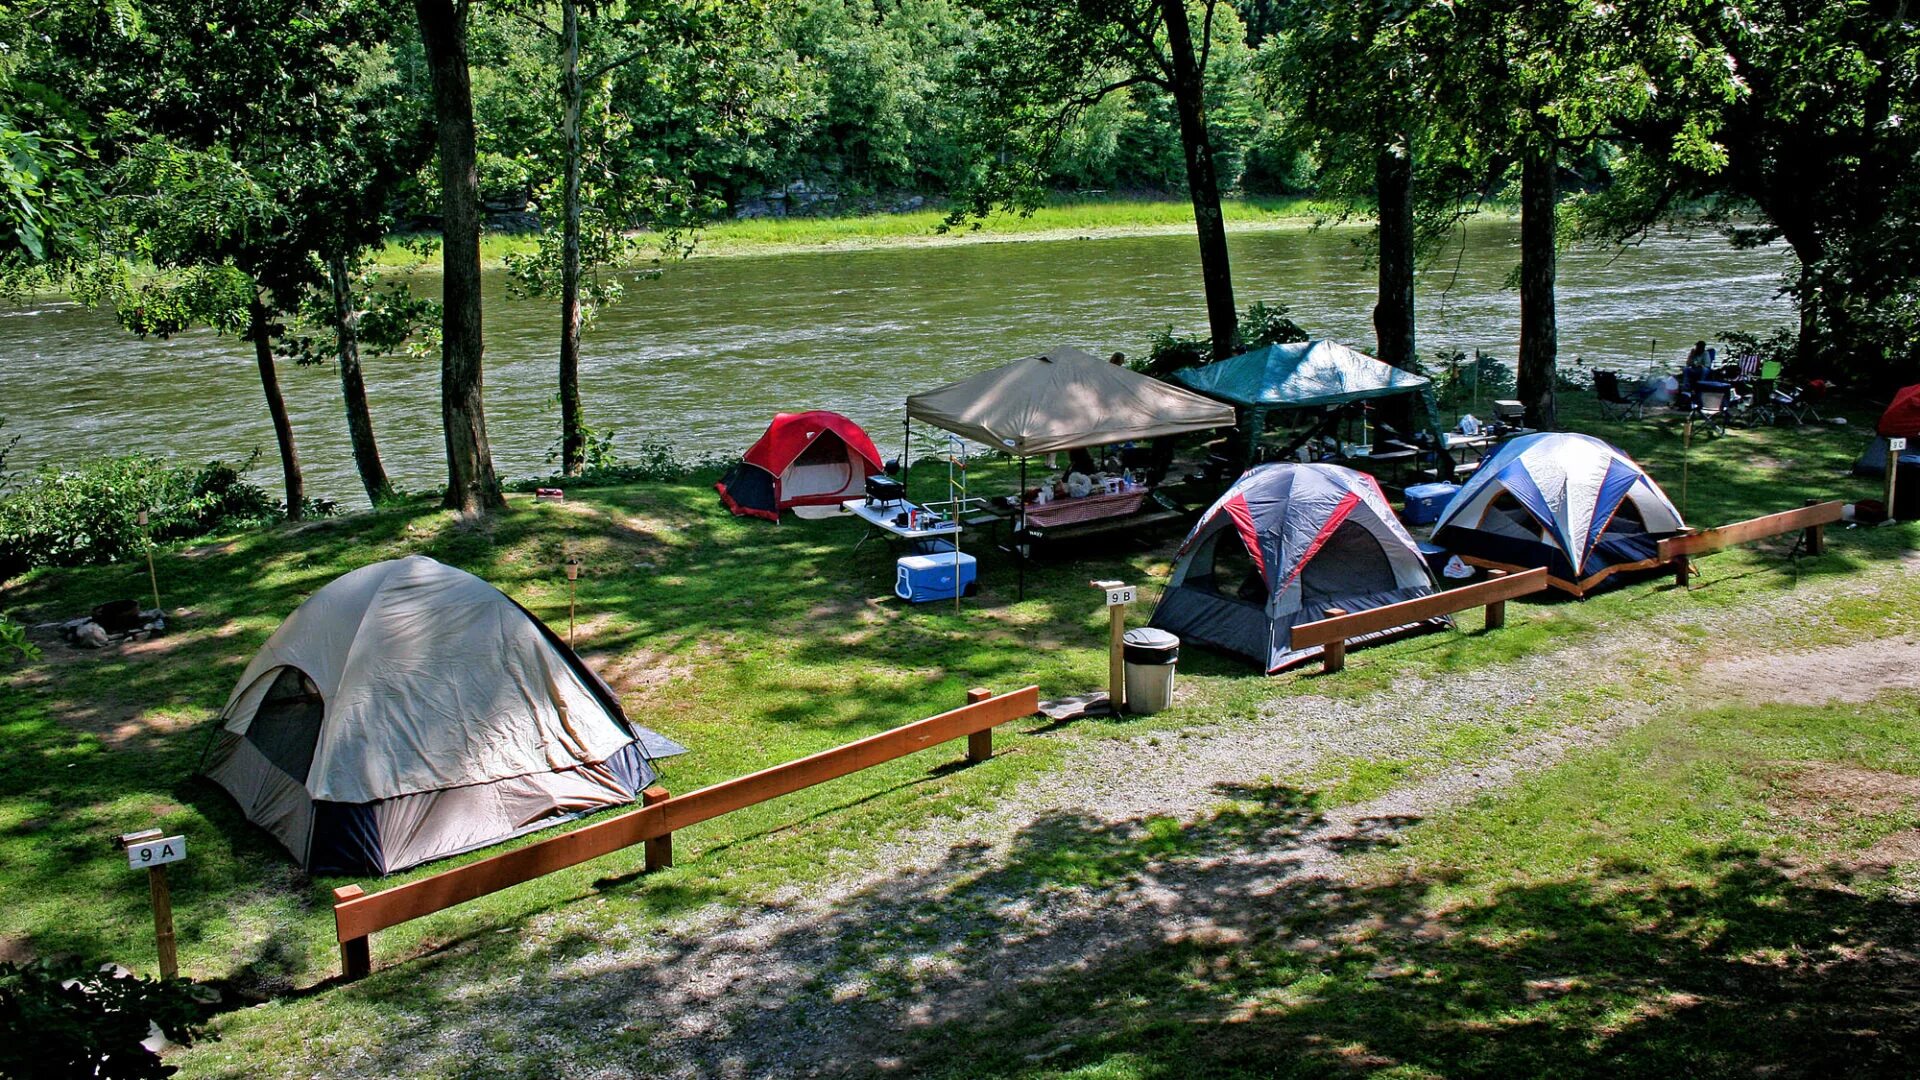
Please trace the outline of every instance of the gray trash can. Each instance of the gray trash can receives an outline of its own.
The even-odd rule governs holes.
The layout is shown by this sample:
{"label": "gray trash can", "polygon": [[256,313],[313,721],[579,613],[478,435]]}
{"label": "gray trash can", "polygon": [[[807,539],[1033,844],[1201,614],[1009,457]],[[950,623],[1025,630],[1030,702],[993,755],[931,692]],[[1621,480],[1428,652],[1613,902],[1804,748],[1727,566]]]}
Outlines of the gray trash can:
{"label": "gray trash can", "polygon": [[1126,711],[1147,716],[1165,710],[1171,701],[1180,640],[1176,635],[1155,628],[1142,628],[1127,631],[1123,639],[1123,657],[1125,668]]}

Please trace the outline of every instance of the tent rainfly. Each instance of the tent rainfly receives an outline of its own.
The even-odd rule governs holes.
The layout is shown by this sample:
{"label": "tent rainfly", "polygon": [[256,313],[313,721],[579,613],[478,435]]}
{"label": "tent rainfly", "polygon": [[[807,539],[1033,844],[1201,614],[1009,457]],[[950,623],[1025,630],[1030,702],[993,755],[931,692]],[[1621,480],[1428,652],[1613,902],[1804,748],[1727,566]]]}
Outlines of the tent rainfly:
{"label": "tent rainfly", "polygon": [[[1325,617],[1330,609],[1367,610],[1430,594],[1434,590],[1426,560],[1371,476],[1329,464],[1271,463],[1244,473],[1199,520],[1183,543],[1150,624],[1190,641],[1249,659],[1270,674],[1320,654],[1321,647],[1297,651],[1290,642],[1293,627]],[[1378,638],[1423,629],[1420,623],[1372,635]]]}
{"label": "tent rainfly", "polygon": [[907,416],[1020,457],[1212,429],[1235,423],[1233,410],[1201,396],[1070,347],[1058,347],[1038,356],[1028,357],[907,399]]}
{"label": "tent rainfly", "polygon": [[1305,342],[1270,344],[1230,358],[1177,371],[1170,377],[1183,385],[1246,410],[1248,460],[1269,411],[1343,405],[1357,401],[1415,393],[1425,398],[1431,424],[1430,379],[1395,367],[1337,342],[1322,339]]}
{"label": "tent rainfly", "polygon": [[766,431],[745,454],[742,462],[715,485],[723,502],[734,515],[749,515],[777,521],[782,510],[793,509],[804,516],[810,507],[837,507],[840,501],[862,495],[867,477],[884,471],[880,455],[868,434],[849,418],[826,410],[777,414]]}
{"label": "tent rainfly", "polygon": [[1920,464],[1920,416],[1920,383],[1900,389],[1876,425],[1876,434],[1853,468],[1854,474],[1864,476],[1885,476],[1888,452],[1887,439],[1891,437],[1907,438],[1909,449],[1899,454],[1901,464]]}
{"label": "tent rainfly", "polygon": [[1471,480],[1449,502],[1433,529],[1433,541],[1477,565],[1512,571],[1546,566],[1552,586],[1581,597],[1616,573],[1658,567],[1657,541],[1685,529],[1681,515],[1659,486],[1631,457],[1605,441],[1584,434],[1542,432],[1511,439],[1481,465]]}
{"label": "tent rainfly", "polygon": [[223,711],[217,741],[210,747],[202,772],[234,796],[245,816],[275,836],[303,867],[316,874],[383,874],[495,843],[583,813],[632,802],[655,779],[654,759],[685,752],[682,746],[626,720],[615,694],[545,625],[486,581],[422,556],[412,556],[351,571],[315,592],[281,624],[247,667]]}

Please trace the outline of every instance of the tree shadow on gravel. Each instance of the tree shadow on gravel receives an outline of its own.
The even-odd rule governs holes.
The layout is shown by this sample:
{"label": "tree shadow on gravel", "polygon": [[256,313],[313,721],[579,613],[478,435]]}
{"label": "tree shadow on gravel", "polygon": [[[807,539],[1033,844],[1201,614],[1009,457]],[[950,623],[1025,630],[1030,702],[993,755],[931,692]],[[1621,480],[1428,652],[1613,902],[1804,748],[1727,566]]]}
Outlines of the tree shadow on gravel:
{"label": "tree shadow on gravel", "polygon": [[[1003,859],[976,843],[956,844],[936,866],[902,872],[823,913],[774,908],[728,919],[708,932],[610,949],[595,931],[558,928],[536,949],[514,936],[482,935],[466,951],[498,957],[430,957],[341,992],[402,1018],[356,1066],[378,1075],[429,1072],[482,1037],[494,1051],[462,1068],[508,1076],[604,1071],[622,1075],[1076,1075],[1130,1077],[1317,1075],[1397,1069],[1416,1075],[1912,1073],[1910,1050],[1920,1032],[1920,923],[1909,905],[1795,877],[1749,850],[1721,849],[1695,866],[1703,885],[1664,884],[1629,866],[1605,866],[1578,880],[1520,884],[1447,907],[1434,898],[1444,881],[1396,872],[1353,883],[1319,875],[1335,849],[1349,856],[1391,846],[1412,818],[1328,824],[1309,797],[1286,787],[1222,788],[1228,808],[1194,825],[1154,817],[1112,824],[1073,814],[1047,815],[1021,830]],[[485,988],[467,982],[477,970],[499,972]]]}

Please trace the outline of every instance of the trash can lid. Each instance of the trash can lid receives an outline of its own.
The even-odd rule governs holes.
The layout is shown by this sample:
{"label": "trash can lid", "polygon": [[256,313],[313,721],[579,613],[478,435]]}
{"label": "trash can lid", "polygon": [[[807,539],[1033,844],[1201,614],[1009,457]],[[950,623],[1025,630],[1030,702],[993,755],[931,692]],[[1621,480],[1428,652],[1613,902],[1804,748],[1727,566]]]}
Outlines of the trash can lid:
{"label": "trash can lid", "polygon": [[1172,633],[1157,628],[1147,627],[1127,631],[1122,639],[1125,646],[1157,651],[1177,649],[1180,644],[1180,638]]}

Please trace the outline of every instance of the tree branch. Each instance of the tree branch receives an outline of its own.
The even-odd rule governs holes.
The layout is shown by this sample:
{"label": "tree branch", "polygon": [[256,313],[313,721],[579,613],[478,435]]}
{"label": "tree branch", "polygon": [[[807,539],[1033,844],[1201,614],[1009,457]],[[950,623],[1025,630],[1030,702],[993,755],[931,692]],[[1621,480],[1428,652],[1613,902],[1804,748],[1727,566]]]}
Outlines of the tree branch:
{"label": "tree branch", "polygon": [[1198,68],[1203,76],[1207,70],[1213,39],[1212,29],[1214,16],[1219,0],[1207,0],[1202,30],[1200,55],[1198,59]]}

